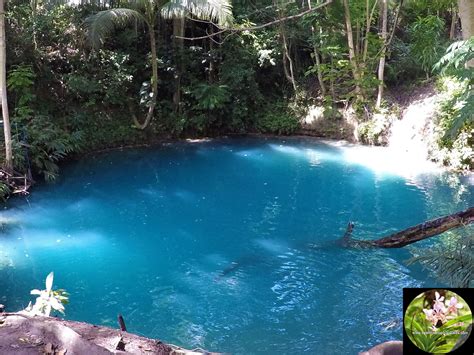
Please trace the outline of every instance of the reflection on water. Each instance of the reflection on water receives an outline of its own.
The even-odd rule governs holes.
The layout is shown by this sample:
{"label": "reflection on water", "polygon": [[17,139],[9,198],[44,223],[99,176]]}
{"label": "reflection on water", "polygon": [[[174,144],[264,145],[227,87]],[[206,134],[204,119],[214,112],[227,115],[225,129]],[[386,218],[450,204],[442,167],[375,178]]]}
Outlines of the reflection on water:
{"label": "reflection on water", "polygon": [[164,146],[158,149],[107,153],[67,166],[58,184],[38,186],[28,202],[20,200],[10,201],[10,209],[2,212],[0,223],[7,224],[0,238],[0,302],[12,310],[24,307],[30,299],[29,290],[42,285],[47,274],[54,269],[56,284],[71,293],[67,317],[116,327],[116,314],[122,313],[131,331],[186,346],[238,353],[287,353],[289,348],[296,353],[326,353],[329,348],[335,353],[354,353],[378,342],[401,337],[401,289],[408,286],[437,285],[417,266],[408,266],[403,262],[411,256],[407,250],[345,250],[333,242],[343,235],[348,221],[356,222],[355,236],[362,238],[375,238],[440,215],[451,213],[474,204],[473,180],[427,170],[400,174],[393,164],[379,165],[380,160],[388,160],[382,150],[371,150],[340,144],[294,139],[231,139]]}

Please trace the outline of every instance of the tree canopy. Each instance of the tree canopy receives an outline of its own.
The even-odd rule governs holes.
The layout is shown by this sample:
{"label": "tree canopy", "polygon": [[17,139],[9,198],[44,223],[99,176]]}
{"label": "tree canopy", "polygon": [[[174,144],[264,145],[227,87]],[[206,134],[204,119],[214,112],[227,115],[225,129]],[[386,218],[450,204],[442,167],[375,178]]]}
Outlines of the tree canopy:
{"label": "tree canopy", "polygon": [[[363,143],[384,144],[392,122],[404,101],[403,94],[418,86],[436,85],[446,94],[433,121],[436,126],[434,159],[463,169],[472,168],[472,61],[472,7],[464,0],[415,1],[409,0],[337,0],[317,1],[175,0],[41,1],[9,0],[6,5],[6,47],[5,76],[4,129],[5,137],[11,136],[4,158],[6,165],[22,173],[30,169],[33,175],[53,179],[58,173],[58,163],[68,156],[102,148],[148,142],[167,137],[203,136],[253,132],[279,134],[291,134],[301,130],[301,122],[310,107],[317,107],[332,131],[317,133],[341,138],[334,132],[343,130],[341,118],[349,108],[357,122],[357,130],[346,134],[344,138],[354,136]],[[8,132],[8,119],[11,115],[11,133]]]}

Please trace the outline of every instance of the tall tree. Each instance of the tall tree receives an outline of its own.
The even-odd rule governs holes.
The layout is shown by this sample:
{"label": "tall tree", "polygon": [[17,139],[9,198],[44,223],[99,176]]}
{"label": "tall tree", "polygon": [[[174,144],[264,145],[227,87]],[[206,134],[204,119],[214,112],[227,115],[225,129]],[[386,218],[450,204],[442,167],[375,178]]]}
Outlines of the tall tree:
{"label": "tall tree", "polygon": [[[284,72],[285,76],[292,86],[295,93],[297,90],[296,82],[294,72],[294,67],[293,60],[290,53],[289,46],[289,42],[286,31],[285,24],[283,21],[280,21],[278,25],[281,44],[282,46],[282,60]],[[278,0],[273,0],[273,4],[277,11],[278,15],[278,19],[281,20],[284,16],[283,11],[285,11]]]}
{"label": "tall tree", "polygon": [[5,24],[5,0],[0,0],[0,90],[2,111],[5,146],[5,168],[12,171],[13,165],[12,144],[10,123],[7,98],[6,75],[6,47]]}
{"label": "tall tree", "polygon": [[461,19],[462,33],[464,39],[468,39],[472,36],[474,36],[474,2],[471,0],[458,0],[459,14]]}
{"label": "tall tree", "polygon": [[161,15],[166,18],[182,18],[188,15],[192,15],[204,19],[216,22],[223,25],[230,22],[232,15],[232,8],[230,0],[217,0],[213,1],[203,0],[175,0],[165,3],[159,0],[130,0],[123,4],[123,8],[118,8],[101,11],[96,14],[91,16],[85,21],[88,28],[88,37],[93,47],[97,48],[105,41],[106,37],[112,34],[117,27],[122,27],[136,23],[144,24],[148,32],[151,54],[152,77],[151,78],[151,99],[144,122],[140,122],[137,117],[133,115],[134,123],[137,128],[142,129],[146,129],[153,118],[156,106],[158,89],[158,70],[156,40],[155,30],[156,24]]}
{"label": "tall tree", "polygon": [[[461,20],[462,32],[464,40],[470,39],[474,34],[474,0],[458,0],[459,14]],[[474,60],[470,60],[466,65],[469,67],[474,67]]]}
{"label": "tall tree", "polygon": [[[322,73],[321,66],[320,54],[317,46],[316,43],[313,43],[313,53],[316,66],[318,82],[319,82],[321,93],[323,97],[325,97],[327,93],[326,85],[325,85]],[[313,42],[315,39],[315,29],[314,25],[311,25],[311,30],[313,38]],[[311,1],[312,0],[308,0],[307,2],[309,10],[310,9],[312,8]]]}
{"label": "tall tree", "polygon": [[182,54],[184,43],[182,39],[176,37],[183,37],[185,30],[185,25],[184,18],[174,18],[173,21],[173,47],[175,52],[176,64],[175,87],[173,95],[173,102],[174,112],[176,113],[180,111],[181,93],[181,79],[183,68],[182,61],[180,57]]}
{"label": "tall tree", "polygon": [[382,49],[379,61],[378,72],[378,79],[379,81],[377,98],[376,105],[377,108],[380,108],[382,100],[384,85],[384,74],[386,54],[387,31],[388,9],[388,0],[381,0],[381,10],[382,16],[381,33],[380,35],[382,43]]}
{"label": "tall tree", "polygon": [[361,80],[361,76],[360,67],[357,58],[352,26],[351,13],[349,5],[349,0],[343,0],[344,12],[345,23],[346,29],[346,35],[348,44],[349,52],[349,60],[352,70],[353,76],[355,83],[355,92],[358,100],[363,101],[362,90],[360,84]]}

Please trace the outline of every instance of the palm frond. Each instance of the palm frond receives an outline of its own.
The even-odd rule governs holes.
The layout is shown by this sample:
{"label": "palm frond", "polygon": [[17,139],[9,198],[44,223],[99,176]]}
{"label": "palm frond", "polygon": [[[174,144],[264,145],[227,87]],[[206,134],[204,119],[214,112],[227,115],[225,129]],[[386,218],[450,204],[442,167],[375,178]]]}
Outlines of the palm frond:
{"label": "palm frond", "polygon": [[109,36],[117,28],[126,26],[135,22],[137,24],[146,23],[146,20],[141,13],[133,9],[123,8],[118,8],[101,11],[86,18],[85,23],[87,31],[87,38],[93,49],[100,48],[107,36]]}
{"label": "palm frond", "polygon": [[232,12],[232,5],[230,0],[172,0],[163,6],[161,12],[163,17],[168,18],[178,18],[191,15],[204,20],[213,21],[222,26],[227,26],[231,24],[233,19]]}
{"label": "palm frond", "polygon": [[473,287],[474,283],[474,237],[468,230],[466,235],[453,233],[449,243],[441,244],[428,250],[422,249],[413,249],[412,252],[415,256],[407,261],[408,265],[415,263],[419,263],[425,268],[433,272],[435,276],[452,287]]}

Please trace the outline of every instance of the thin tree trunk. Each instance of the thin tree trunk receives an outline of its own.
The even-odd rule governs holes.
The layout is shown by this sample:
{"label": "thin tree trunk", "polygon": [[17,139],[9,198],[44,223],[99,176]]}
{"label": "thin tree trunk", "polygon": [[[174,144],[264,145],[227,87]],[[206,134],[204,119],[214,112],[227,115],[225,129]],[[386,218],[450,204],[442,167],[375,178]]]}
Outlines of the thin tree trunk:
{"label": "thin tree trunk", "polygon": [[363,76],[364,75],[367,64],[368,50],[368,46],[369,42],[368,39],[370,31],[373,18],[378,0],[375,1],[373,6],[372,9],[369,9],[370,4],[370,0],[366,0],[366,23],[365,34],[364,38],[362,58],[361,71],[361,76]]}
{"label": "thin tree trunk", "polygon": [[[315,43],[313,43],[313,49],[315,60],[316,67],[317,71],[317,76],[322,96],[325,97],[327,92],[327,91],[323,78],[321,68],[321,62],[319,57],[319,53],[317,47]],[[315,28],[312,24],[311,29],[312,32],[313,38],[315,33]],[[310,10],[311,8],[311,0],[308,0],[308,6]]]}
{"label": "thin tree trunk", "polygon": [[183,40],[175,37],[184,37],[184,18],[177,18],[173,20],[173,41],[175,52],[176,53],[175,58],[179,58],[176,63],[176,67],[177,71],[175,79],[175,90],[173,96],[173,102],[174,112],[176,113],[180,111],[181,93],[181,88],[182,64],[182,60],[181,56],[183,47]]}
{"label": "thin tree trunk", "polygon": [[316,46],[313,47],[314,51],[315,62],[317,69],[317,76],[320,87],[321,93],[324,98],[327,94],[327,91],[326,86],[324,82],[322,73],[321,68],[321,62],[319,57],[319,53]]}
{"label": "thin tree trunk", "polygon": [[388,0],[382,0],[381,7],[382,5],[382,21],[381,36],[383,49],[380,57],[378,69],[378,79],[379,81],[377,98],[376,105],[377,108],[380,108],[382,100],[384,87],[384,73],[386,54],[387,29],[388,9]]}
{"label": "thin tree trunk", "polygon": [[293,62],[289,53],[288,45],[286,36],[285,31],[281,25],[281,35],[283,47],[283,62],[285,75],[289,81],[291,83],[294,90],[296,93],[297,88],[296,83],[294,76],[293,66]]}
{"label": "thin tree trunk", "polygon": [[6,47],[5,24],[5,9],[4,11],[5,0],[0,0],[0,90],[2,110],[3,124],[5,147],[5,169],[9,171],[13,170],[13,166],[12,143],[10,122],[7,98],[6,73]]}
{"label": "thin tree trunk", "polygon": [[[331,73],[331,74],[329,77],[329,86],[331,95],[333,102],[335,102],[337,97],[336,94],[335,86],[335,82],[333,74]],[[332,72],[334,67],[334,61],[332,57],[332,56],[329,58],[331,67],[331,72]]]}
{"label": "thin tree trunk", "polygon": [[450,37],[449,35],[450,40],[454,40],[455,36],[457,19],[457,11],[455,6],[453,6],[452,9],[452,14],[450,30]]}
{"label": "thin tree trunk", "polygon": [[[280,35],[280,39],[282,44],[283,50],[282,56],[283,66],[285,76],[292,85],[295,92],[297,91],[296,82],[294,77],[293,66],[293,62],[290,55],[288,47],[288,43],[284,26],[284,22],[280,22],[279,25]],[[278,17],[281,21],[282,16],[281,11],[278,7],[278,2],[275,0],[273,0],[273,4],[277,9]]]}
{"label": "thin tree trunk", "polygon": [[474,222],[474,207],[471,207],[463,211],[453,214],[430,220],[425,222],[390,235],[386,237],[371,241],[372,240],[360,240],[352,239],[351,235],[354,225],[349,223],[347,230],[343,237],[339,240],[341,245],[348,247],[369,247],[392,248],[399,248],[443,233],[449,230],[465,226]]}
{"label": "thin tree trunk", "polygon": [[154,29],[152,24],[148,24],[149,31],[152,60],[152,76],[151,80],[152,92],[152,101],[150,105],[149,109],[144,122],[141,124],[135,114],[133,118],[135,126],[143,131],[146,127],[147,128],[153,117],[155,108],[156,108],[158,76],[157,53],[156,45],[156,41]]}
{"label": "thin tree trunk", "polygon": [[346,30],[349,52],[349,60],[352,68],[353,76],[355,83],[355,92],[359,100],[363,100],[362,91],[360,85],[361,78],[360,74],[359,67],[356,56],[353,35],[351,19],[350,10],[348,0],[343,0]]}
{"label": "thin tree trunk", "polygon": [[360,24],[357,20],[355,28],[356,34],[355,45],[355,49],[356,57],[357,55],[360,59],[361,49],[360,43],[361,39],[361,31]]}
{"label": "thin tree trunk", "polygon": [[[208,80],[209,84],[213,84],[215,82],[214,77],[215,70],[215,66],[213,54],[214,48],[214,43],[212,38],[210,38],[209,41],[209,51],[210,55],[209,60],[209,71]],[[209,33],[214,33],[214,28],[212,24],[209,24]]]}
{"label": "thin tree trunk", "polygon": [[37,23],[36,19],[38,3],[38,0],[31,0],[32,15],[33,29],[33,39],[34,49],[36,50],[38,46],[37,43],[37,38],[36,34],[37,30]]}

